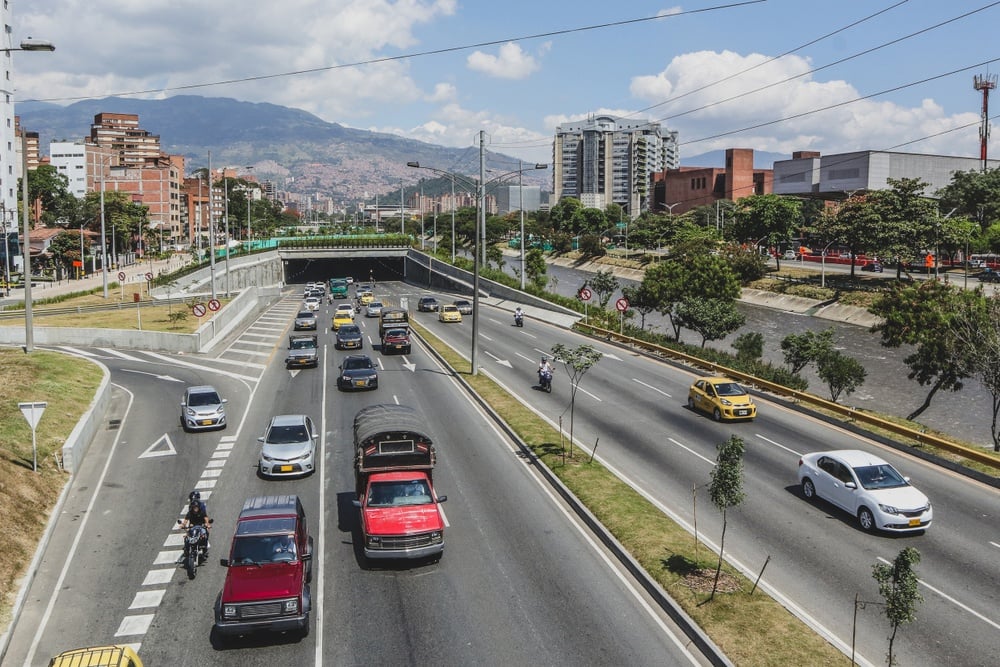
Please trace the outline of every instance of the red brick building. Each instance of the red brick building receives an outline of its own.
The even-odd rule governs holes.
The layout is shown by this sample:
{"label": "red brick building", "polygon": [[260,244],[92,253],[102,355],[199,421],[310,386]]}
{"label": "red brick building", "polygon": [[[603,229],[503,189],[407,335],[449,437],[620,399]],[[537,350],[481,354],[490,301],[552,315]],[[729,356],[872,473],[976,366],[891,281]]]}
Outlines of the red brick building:
{"label": "red brick building", "polygon": [[653,210],[659,213],[669,212],[677,215],[701,206],[710,206],[721,200],[735,200],[754,194],[769,194],[773,192],[773,175],[770,169],[754,169],[753,149],[726,149],[726,164],[725,168],[701,167],[681,167],[677,169],[670,169],[652,175]]}

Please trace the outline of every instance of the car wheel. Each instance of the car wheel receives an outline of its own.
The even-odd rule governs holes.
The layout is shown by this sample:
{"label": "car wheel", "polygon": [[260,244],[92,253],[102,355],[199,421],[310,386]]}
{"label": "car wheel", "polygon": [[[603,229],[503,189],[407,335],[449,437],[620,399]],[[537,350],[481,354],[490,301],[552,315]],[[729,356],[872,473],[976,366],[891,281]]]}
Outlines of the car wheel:
{"label": "car wheel", "polygon": [[722,422],[722,414],[719,408],[716,407],[713,412],[713,419],[718,422]]}
{"label": "car wheel", "polygon": [[814,483],[808,478],[802,479],[802,492],[804,497],[809,500],[812,500],[816,498],[816,493]]}
{"label": "car wheel", "polygon": [[697,408],[695,408],[695,403],[694,398],[689,396],[687,401],[687,405],[689,409],[693,411]]}
{"label": "car wheel", "polygon": [[861,527],[865,532],[871,532],[875,530],[876,526],[874,517],[871,511],[866,507],[860,507],[858,514],[858,520]]}

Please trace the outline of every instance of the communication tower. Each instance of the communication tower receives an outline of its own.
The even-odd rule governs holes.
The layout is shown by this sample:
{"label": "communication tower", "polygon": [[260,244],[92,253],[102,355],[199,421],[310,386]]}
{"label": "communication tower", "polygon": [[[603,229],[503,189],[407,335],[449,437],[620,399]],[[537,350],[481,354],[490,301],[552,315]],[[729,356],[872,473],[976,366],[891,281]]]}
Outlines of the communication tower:
{"label": "communication tower", "polygon": [[985,172],[987,168],[987,147],[990,131],[988,111],[988,105],[989,91],[995,89],[997,85],[997,74],[974,75],[974,89],[982,92],[982,100],[981,123],[979,131],[981,145],[980,152],[980,156],[982,164],[982,171]]}

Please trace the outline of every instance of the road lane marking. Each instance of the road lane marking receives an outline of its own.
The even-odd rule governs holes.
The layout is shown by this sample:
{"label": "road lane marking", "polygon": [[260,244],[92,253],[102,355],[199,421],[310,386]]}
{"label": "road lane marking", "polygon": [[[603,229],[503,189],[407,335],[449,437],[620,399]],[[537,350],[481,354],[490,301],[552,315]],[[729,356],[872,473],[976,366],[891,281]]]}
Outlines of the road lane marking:
{"label": "road lane marking", "polygon": [[175,568],[170,568],[168,569],[158,569],[149,571],[141,585],[144,586],[169,584],[175,571]]}
{"label": "road lane marking", "polygon": [[[946,600],[977,618],[999,630],[1000,630],[1000,623],[997,622],[977,612],[955,598],[934,587],[918,577],[916,581]],[[887,565],[892,565],[892,562],[881,557],[877,557],[877,559]]]}
{"label": "road lane marking", "polygon": [[158,552],[153,563],[155,565],[164,565],[168,564],[172,565],[176,565],[178,560],[183,552],[183,550],[169,550]]}
{"label": "road lane marking", "polygon": [[183,545],[184,538],[184,534],[179,532],[174,532],[169,534],[165,540],[163,546],[166,547],[179,547]]}
{"label": "road lane marking", "polygon": [[717,463],[716,462],[704,456],[676,440],[672,438],[668,437],[668,440],[673,443],[677,446],[685,450],[709,464],[713,466]]}
{"label": "road lane marking", "polygon": [[212,478],[216,478],[220,476],[223,470],[217,469],[204,469],[201,475],[201,479]]}
{"label": "road lane marking", "polygon": [[672,398],[671,394],[668,393],[658,388],[644,382],[636,378],[633,378],[633,381],[647,388],[657,392],[668,398]]}
{"label": "road lane marking", "polygon": [[159,590],[143,591],[137,592],[129,608],[130,609],[154,608],[160,605],[166,591],[165,589],[157,589]]}
{"label": "road lane marking", "polygon": [[195,490],[213,489],[217,485],[217,480],[213,479],[203,479],[198,481],[195,485]]}
{"label": "road lane marking", "polygon": [[756,437],[774,446],[784,450],[796,456],[801,457],[803,454],[787,447],[779,443],[759,434],[755,434]]}
{"label": "road lane marking", "polygon": [[155,614],[141,614],[143,615],[125,616],[114,636],[115,637],[146,634],[154,618]]}
{"label": "road lane marking", "polygon": [[207,462],[206,468],[220,468],[224,466],[227,460],[214,458]]}

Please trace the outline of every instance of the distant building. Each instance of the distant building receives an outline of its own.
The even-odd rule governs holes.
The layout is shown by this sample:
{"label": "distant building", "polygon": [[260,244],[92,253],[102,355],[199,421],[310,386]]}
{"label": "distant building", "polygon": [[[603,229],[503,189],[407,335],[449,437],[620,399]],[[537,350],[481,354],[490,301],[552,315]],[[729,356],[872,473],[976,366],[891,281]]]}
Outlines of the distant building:
{"label": "distant building", "polygon": [[[933,198],[937,191],[950,184],[954,173],[980,170],[983,162],[978,158],[929,155],[882,151],[861,151],[823,156],[814,151],[794,152],[791,160],[775,161],[774,166],[774,194],[808,196],[823,199],[842,199],[855,191],[888,189],[887,179],[918,178],[929,184],[923,194]],[[1000,167],[1000,160],[988,160],[988,168],[993,169]]]}
{"label": "distant building", "polygon": [[652,207],[649,185],[652,174],[679,166],[678,133],[674,131],[663,131],[659,123],[606,116],[595,116],[580,122],[562,125],[556,128],[553,152],[553,185],[555,202],[567,197],[578,198],[585,207],[605,209],[611,203],[618,204],[633,218]]}
{"label": "distant building", "polygon": [[700,206],[710,206],[721,200],[735,201],[746,196],[772,193],[772,170],[754,168],[754,150],[744,148],[732,148],[725,151],[725,168],[703,167],[682,167],[675,169],[668,169],[652,176],[652,207],[655,212],[678,215]]}
{"label": "distant building", "polygon": [[[497,213],[503,215],[510,212],[523,210],[527,212],[540,210],[541,200],[541,190],[539,186],[529,186],[503,185],[494,190],[497,206]],[[523,195],[523,204],[521,200]]]}

